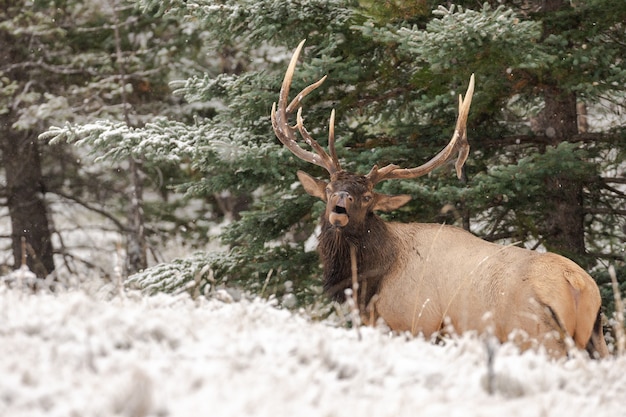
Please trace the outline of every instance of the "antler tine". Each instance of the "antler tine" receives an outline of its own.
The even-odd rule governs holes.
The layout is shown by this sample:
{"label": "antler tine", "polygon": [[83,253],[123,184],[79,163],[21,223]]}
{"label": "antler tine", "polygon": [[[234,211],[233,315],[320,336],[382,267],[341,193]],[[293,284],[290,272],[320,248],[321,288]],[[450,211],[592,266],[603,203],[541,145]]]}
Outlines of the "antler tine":
{"label": "antler tine", "polygon": [[392,164],[380,169],[374,167],[367,176],[375,183],[389,179],[407,179],[416,178],[427,174],[445,163],[458,151],[458,156],[455,165],[457,176],[460,180],[462,176],[462,168],[469,154],[470,147],[467,138],[466,124],[474,90],[474,73],[470,78],[469,84],[464,98],[459,94],[459,113],[456,124],[454,133],[448,145],[429,161],[417,167],[401,169]]}
{"label": "antler tine", "polygon": [[[332,144],[331,151],[332,157],[328,155],[320,145],[313,138],[304,127],[301,115],[302,108],[301,103],[306,96],[321,85],[325,81],[326,76],[305,88],[287,105],[289,91],[299,56],[305,41],[303,40],[298,46],[293,54],[284,78],[280,91],[278,105],[275,102],[272,107],[271,116],[273,128],[275,133],[278,138],[294,155],[303,160],[325,168],[331,175],[341,169],[338,162],[334,150],[334,143]],[[304,149],[297,144],[295,131],[297,128],[306,142],[311,146],[316,153]],[[288,122],[288,118],[297,107],[297,123],[295,127],[291,127]]]}
{"label": "antler tine", "polygon": [[335,146],[334,124],[335,122],[335,109],[331,109],[331,115],[329,121],[329,132],[328,145],[333,164],[338,168],[337,171],[341,170]]}
{"label": "antler tine", "polygon": [[341,170],[334,144],[334,120],[335,114],[333,109],[331,112],[329,127],[329,144],[330,156],[327,154],[318,142],[314,140],[303,124],[302,111],[302,107],[299,107],[297,114],[297,127],[302,137],[304,138],[305,142],[311,146],[324,162],[324,167],[328,170],[331,175]]}
{"label": "antler tine", "polygon": [[298,108],[305,97],[320,86],[326,79],[328,75],[324,75],[321,79],[314,83],[304,88],[291,102],[287,107],[286,110],[288,114],[293,114],[294,109]]}
{"label": "antler tine", "polygon": [[[338,163],[335,164],[335,160],[327,154],[318,142],[314,140],[310,133],[306,129],[303,123],[302,112],[302,107],[300,107],[297,112],[297,127],[301,135],[307,144],[312,147],[319,156],[324,162],[323,167],[326,167],[331,175],[337,171]],[[333,167],[332,171],[328,168]]]}

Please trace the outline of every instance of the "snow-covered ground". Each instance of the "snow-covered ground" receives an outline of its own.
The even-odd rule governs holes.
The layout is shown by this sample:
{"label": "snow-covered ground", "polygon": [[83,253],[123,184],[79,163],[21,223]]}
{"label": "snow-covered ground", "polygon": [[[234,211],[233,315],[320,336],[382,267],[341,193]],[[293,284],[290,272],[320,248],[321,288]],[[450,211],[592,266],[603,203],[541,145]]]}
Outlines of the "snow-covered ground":
{"label": "snow-covered ground", "polygon": [[133,293],[111,297],[77,291],[31,294],[0,286],[0,416],[219,416],[465,416],[576,416],[613,417],[626,416],[626,357],[593,362],[581,356],[553,363],[541,354],[530,352],[519,354],[509,344],[497,348],[491,381],[494,393],[489,395],[485,343],[467,336],[442,346],[430,344],[422,339],[388,335],[379,330],[364,327],[360,341],[355,330],[340,328],[279,309],[264,301],[221,302],[218,298],[191,300],[187,295],[149,297]]}

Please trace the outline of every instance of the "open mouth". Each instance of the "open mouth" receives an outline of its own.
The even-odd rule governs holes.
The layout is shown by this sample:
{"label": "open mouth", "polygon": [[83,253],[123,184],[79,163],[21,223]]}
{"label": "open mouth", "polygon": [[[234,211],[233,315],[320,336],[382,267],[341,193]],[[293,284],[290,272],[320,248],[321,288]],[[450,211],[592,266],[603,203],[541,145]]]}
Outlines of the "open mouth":
{"label": "open mouth", "polygon": [[346,208],[339,206],[335,206],[334,210],[330,213],[329,217],[329,221],[333,226],[338,227],[345,227],[348,223],[349,219]]}

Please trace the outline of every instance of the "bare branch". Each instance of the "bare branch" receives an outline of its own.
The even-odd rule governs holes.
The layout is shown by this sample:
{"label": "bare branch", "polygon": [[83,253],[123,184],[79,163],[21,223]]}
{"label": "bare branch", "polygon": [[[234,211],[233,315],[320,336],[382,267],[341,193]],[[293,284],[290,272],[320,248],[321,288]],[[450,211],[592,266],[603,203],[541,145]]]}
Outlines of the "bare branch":
{"label": "bare branch", "polygon": [[72,195],[63,192],[59,190],[55,190],[51,191],[47,191],[55,194],[63,198],[74,202],[85,208],[102,216],[106,218],[115,224],[119,231],[127,233],[131,230],[124,225],[112,215],[106,211],[102,209],[95,207],[88,203],[83,201]]}

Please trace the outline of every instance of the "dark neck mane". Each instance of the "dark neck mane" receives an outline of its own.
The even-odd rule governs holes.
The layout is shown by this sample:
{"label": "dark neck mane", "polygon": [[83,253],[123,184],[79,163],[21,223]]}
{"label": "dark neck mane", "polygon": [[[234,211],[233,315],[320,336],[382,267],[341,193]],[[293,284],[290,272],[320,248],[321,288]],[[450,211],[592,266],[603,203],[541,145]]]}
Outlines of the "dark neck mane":
{"label": "dark neck mane", "polygon": [[352,273],[350,253],[350,245],[356,248],[359,289],[358,299],[361,306],[367,306],[371,298],[378,292],[380,283],[383,277],[389,272],[395,261],[397,252],[395,243],[384,221],[371,212],[360,227],[347,227],[343,229],[337,229],[331,226],[325,218],[322,219],[322,230],[319,242],[319,250],[324,270],[324,290],[333,299],[341,302],[345,300],[345,290],[352,287]]}

